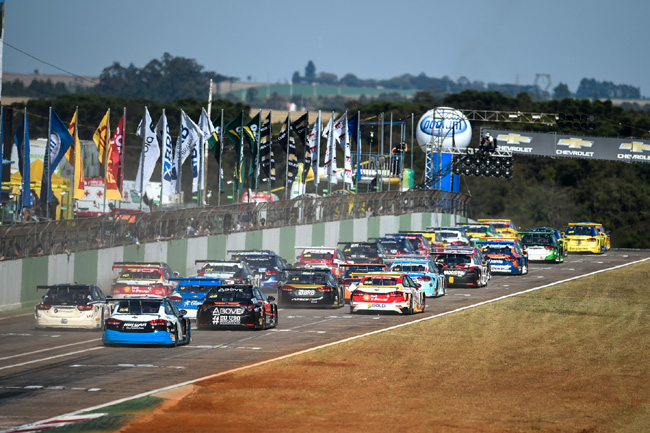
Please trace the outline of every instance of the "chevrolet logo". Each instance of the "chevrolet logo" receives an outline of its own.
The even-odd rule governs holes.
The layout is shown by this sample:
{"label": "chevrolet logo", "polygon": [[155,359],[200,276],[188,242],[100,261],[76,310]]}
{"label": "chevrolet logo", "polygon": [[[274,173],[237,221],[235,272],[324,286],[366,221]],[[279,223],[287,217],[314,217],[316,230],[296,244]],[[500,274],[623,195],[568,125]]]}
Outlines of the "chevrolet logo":
{"label": "chevrolet logo", "polygon": [[641,153],[647,150],[650,151],[650,144],[646,144],[642,142],[634,142],[630,143],[622,143],[619,148],[621,150],[628,150],[634,153]]}
{"label": "chevrolet logo", "polygon": [[593,145],[593,141],[586,141],[579,138],[571,138],[569,139],[561,139],[558,141],[558,145],[562,145],[567,146],[571,149],[579,149],[583,147],[585,147],[589,148]]}
{"label": "chevrolet logo", "polygon": [[510,133],[506,135],[500,134],[497,137],[497,141],[506,141],[507,144],[511,144],[530,143],[532,139],[532,137],[530,137],[522,136],[516,133]]}

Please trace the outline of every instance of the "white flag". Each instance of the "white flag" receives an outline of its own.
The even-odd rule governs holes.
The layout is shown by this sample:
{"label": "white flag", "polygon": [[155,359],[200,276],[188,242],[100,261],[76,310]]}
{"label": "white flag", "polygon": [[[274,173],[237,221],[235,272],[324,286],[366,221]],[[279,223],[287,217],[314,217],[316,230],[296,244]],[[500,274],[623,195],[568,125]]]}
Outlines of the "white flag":
{"label": "white flag", "polygon": [[318,134],[320,126],[321,119],[319,111],[318,117],[315,123],[310,136],[308,142],[309,151],[311,155],[311,166],[313,171],[314,177],[314,181],[315,185],[319,185],[319,175],[318,171],[319,159],[319,138]]}
{"label": "white flag", "polygon": [[[181,193],[181,177],[182,173],[181,169],[183,164],[189,155],[197,151],[197,142],[200,142],[203,134],[197,124],[181,109],[181,122],[179,134],[176,144],[173,164],[176,171],[176,176],[175,193]],[[198,166],[193,164],[193,178],[198,178]],[[196,160],[198,162],[198,155]],[[193,160],[194,163],[194,155]]]}
{"label": "white flag", "polygon": [[162,175],[162,195],[166,197],[172,197],[174,194],[174,187],[176,180],[176,174],[174,170],[173,159],[173,147],[171,137],[169,131],[169,127],[166,116],[163,109],[163,113],[156,126],[156,135],[163,148]]}
{"label": "white flag", "polygon": [[343,178],[345,183],[352,183],[351,151],[351,145],[348,130],[347,111],[343,116],[334,122],[333,128],[333,134],[336,140],[344,151],[344,167]]}
{"label": "white flag", "polygon": [[145,107],[145,113],[136,131],[136,135],[143,139],[143,145],[137,174],[135,182],[135,191],[142,197],[147,185],[154,171],[156,163],[160,156],[160,148],[156,133],[155,128],[147,107]]}
{"label": "white flag", "polygon": [[330,182],[334,184],[338,182],[335,176],[332,176],[337,172],[335,139],[334,134],[332,130],[333,126],[333,115],[329,121],[323,132],[322,136],[327,139],[327,145],[324,163],[324,168]]}
{"label": "white flag", "polygon": [[[198,177],[193,177],[192,192],[198,192],[199,186],[203,187],[205,175],[205,156],[204,147],[207,141],[215,131],[215,129],[204,108],[202,108],[202,112],[200,116],[198,126],[202,133],[203,134],[201,138],[196,144],[196,152],[193,152],[193,157],[192,162],[193,168],[198,165]],[[195,156],[198,155],[198,162]]]}

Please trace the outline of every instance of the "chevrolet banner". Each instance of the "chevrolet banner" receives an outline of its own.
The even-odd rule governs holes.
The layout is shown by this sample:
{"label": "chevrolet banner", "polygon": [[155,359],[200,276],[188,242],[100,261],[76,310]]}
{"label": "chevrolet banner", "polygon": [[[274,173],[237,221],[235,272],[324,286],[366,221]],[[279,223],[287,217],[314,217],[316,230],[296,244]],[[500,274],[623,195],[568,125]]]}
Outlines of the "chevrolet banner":
{"label": "chevrolet banner", "polygon": [[496,138],[497,150],[510,151],[514,155],[523,155],[576,158],[629,162],[643,162],[650,163],[650,140],[622,138],[590,137],[553,133],[527,132],[489,129],[491,135]]}

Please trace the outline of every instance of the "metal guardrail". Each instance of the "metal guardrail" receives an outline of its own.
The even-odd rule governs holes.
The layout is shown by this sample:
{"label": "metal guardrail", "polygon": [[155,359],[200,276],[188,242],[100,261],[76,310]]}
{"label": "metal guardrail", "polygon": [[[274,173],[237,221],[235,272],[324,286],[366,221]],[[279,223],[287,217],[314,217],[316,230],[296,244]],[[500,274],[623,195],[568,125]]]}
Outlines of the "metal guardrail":
{"label": "metal guardrail", "polygon": [[7,260],[53,254],[68,253],[101,248],[160,241],[197,236],[228,234],[233,232],[362,218],[377,216],[427,212],[455,214],[467,217],[468,195],[437,190],[414,190],[404,192],[394,191],[357,194],[335,194],[325,197],[294,199],[275,202],[249,203],[177,209],[167,209],[146,213],[118,214],[62,220],[19,223],[0,226],[0,260]]}

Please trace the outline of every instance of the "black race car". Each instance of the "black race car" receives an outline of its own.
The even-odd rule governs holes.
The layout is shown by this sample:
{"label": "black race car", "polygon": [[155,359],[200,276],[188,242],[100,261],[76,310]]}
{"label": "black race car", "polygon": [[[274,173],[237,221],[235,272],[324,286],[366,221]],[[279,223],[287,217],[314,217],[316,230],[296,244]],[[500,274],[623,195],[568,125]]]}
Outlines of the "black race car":
{"label": "black race car", "polygon": [[254,329],[265,329],[278,326],[278,309],[274,297],[265,295],[258,287],[250,285],[226,285],[212,288],[208,293],[202,305],[198,308],[196,317],[197,329],[247,328]]}
{"label": "black race car", "polygon": [[339,286],[337,279],[330,269],[304,268],[291,268],[285,270],[278,294],[278,302],[280,306],[308,307],[313,306],[327,306],[337,308],[344,306],[345,302],[344,293],[344,289]]}
{"label": "black race car", "polygon": [[381,244],[376,242],[340,242],[339,245],[347,262],[350,263],[373,263],[382,264],[387,257],[387,252]]}

